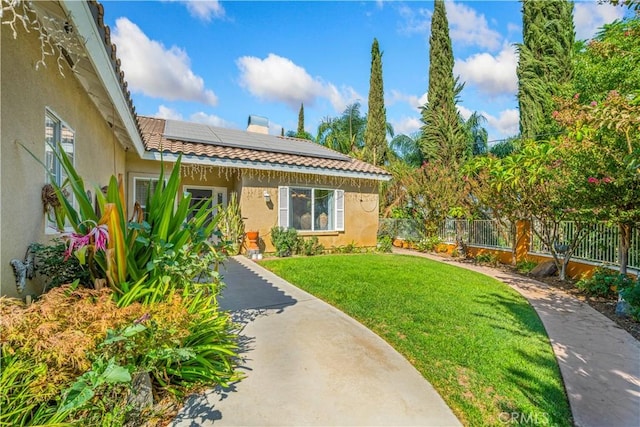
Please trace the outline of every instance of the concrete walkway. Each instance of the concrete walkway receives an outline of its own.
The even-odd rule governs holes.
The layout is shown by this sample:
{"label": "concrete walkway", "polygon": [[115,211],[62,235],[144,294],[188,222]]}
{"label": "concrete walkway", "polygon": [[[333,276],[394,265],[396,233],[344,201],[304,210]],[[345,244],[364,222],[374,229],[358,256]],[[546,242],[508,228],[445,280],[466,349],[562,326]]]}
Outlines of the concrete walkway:
{"label": "concrete walkway", "polygon": [[220,302],[222,308],[233,312],[234,318],[244,325],[241,337],[243,365],[246,377],[231,389],[210,391],[203,395],[193,396],[173,422],[173,427],[218,425],[225,426],[459,426],[460,422],[433,388],[412,365],[383,340],[362,325],[338,310],[288,283],[244,257],[233,257],[222,272],[226,284]]}
{"label": "concrete walkway", "polygon": [[612,321],[591,307],[568,294],[538,281],[486,267],[459,263],[447,258],[401,249],[394,249],[395,253],[420,256],[441,262],[445,262],[495,278],[509,285],[525,297],[536,310],[545,327],[553,347],[564,381],[576,426],[583,427],[640,427],[640,342]]}

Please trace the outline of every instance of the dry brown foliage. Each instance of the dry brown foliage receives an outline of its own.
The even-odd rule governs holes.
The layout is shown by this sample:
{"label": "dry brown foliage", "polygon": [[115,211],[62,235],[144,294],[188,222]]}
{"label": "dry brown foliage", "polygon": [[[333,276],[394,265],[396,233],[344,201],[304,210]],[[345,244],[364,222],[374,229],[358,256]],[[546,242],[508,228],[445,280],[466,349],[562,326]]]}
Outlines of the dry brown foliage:
{"label": "dry brown foliage", "polygon": [[120,309],[112,299],[112,291],[107,288],[96,290],[84,288],[73,289],[69,284],[52,290],[42,296],[39,300],[27,307],[20,300],[0,296],[0,343],[8,352],[23,354],[35,363],[45,363],[48,367],[46,375],[32,385],[45,396],[52,397],[76,378],[91,368],[90,355],[105,338],[108,330],[120,329],[147,314],[166,330],[175,339],[180,339],[188,334],[185,328],[189,325],[191,318],[181,303],[181,298],[177,296],[165,303],[146,306],[137,303]]}

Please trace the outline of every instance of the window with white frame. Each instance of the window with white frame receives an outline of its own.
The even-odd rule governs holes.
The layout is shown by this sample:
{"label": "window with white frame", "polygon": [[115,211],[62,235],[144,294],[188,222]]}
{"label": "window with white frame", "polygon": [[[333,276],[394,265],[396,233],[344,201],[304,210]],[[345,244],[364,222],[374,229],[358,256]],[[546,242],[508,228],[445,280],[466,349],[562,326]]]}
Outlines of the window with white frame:
{"label": "window with white frame", "polygon": [[301,231],[344,231],[344,190],[301,187],[279,187],[279,226],[287,228],[291,227]]}
{"label": "window with white frame", "polygon": [[[46,110],[45,117],[45,164],[48,172],[46,178],[46,182],[62,186],[67,178],[66,174],[58,157],[63,151],[73,165],[74,162],[75,148],[75,131],[71,128],[50,110]],[[51,212],[47,220],[47,229],[57,229],[56,223]],[[73,202],[72,195],[68,194],[68,199]]]}
{"label": "window with white frame", "polygon": [[133,199],[134,203],[138,202],[142,209],[145,210],[149,199],[153,194],[156,190],[159,182],[159,178],[145,177],[133,177]]}

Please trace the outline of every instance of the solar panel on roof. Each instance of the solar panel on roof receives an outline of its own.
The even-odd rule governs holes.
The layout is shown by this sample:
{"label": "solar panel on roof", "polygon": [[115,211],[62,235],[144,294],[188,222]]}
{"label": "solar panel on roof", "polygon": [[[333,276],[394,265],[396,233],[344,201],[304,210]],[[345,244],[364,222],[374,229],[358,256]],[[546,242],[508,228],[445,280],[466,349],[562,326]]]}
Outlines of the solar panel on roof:
{"label": "solar panel on roof", "polygon": [[287,139],[281,137],[238,130],[215,127],[204,124],[170,120],[166,120],[164,138],[189,142],[209,144],[227,147],[248,149],[278,153],[345,161],[351,160],[348,156],[335,152],[310,141]]}

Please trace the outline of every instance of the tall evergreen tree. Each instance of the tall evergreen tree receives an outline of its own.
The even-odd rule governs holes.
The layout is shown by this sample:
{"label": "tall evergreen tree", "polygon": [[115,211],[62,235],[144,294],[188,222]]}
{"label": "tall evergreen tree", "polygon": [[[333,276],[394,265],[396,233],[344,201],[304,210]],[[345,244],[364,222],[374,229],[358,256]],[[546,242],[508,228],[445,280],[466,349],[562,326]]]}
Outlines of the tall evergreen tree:
{"label": "tall evergreen tree", "polygon": [[371,60],[370,83],[368,102],[368,106],[367,123],[365,133],[365,159],[375,165],[381,165],[387,160],[388,148],[386,136],[387,130],[386,111],[384,103],[384,95],[382,71],[382,54],[379,49],[379,44],[376,38],[374,38],[371,50]]}
{"label": "tall evergreen tree", "polygon": [[463,86],[453,76],[454,61],[444,0],[435,0],[431,26],[430,47],[429,83],[427,104],[422,107],[422,129],[421,147],[425,158],[429,160],[440,160],[446,165],[459,164],[461,160],[470,154],[470,145],[463,127],[461,118],[456,107],[457,98]]}
{"label": "tall evergreen tree", "polygon": [[305,133],[304,124],[304,107],[302,103],[301,104],[298,117],[298,121],[297,134],[299,137]]}
{"label": "tall evergreen tree", "polygon": [[561,130],[551,115],[555,108],[553,96],[560,94],[564,85],[571,82],[572,74],[572,60],[575,37],[573,21],[573,2],[566,0],[548,1],[522,0],[523,34],[523,43],[518,45],[519,57],[517,72],[519,83],[518,97],[520,116],[520,128],[521,136],[526,139],[547,139]]}
{"label": "tall evergreen tree", "polygon": [[294,138],[303,139],[314,141],[314,137],[309,133],[305,131],[304,126],[304,107],[302,103],[299,110],[297,130],[296,132],[290,131],[286,132],[286,136]]}

